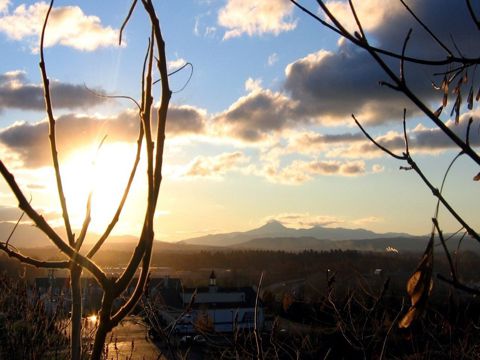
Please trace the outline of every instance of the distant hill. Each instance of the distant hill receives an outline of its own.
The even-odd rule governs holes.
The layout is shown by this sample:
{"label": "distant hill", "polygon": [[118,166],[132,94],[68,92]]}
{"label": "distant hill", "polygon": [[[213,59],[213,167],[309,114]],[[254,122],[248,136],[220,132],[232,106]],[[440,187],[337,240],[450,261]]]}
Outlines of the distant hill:
{"label": "distant hill", "polygon": [[[20,248],[41,247],[51,245],[51,243],[46,235],[42,233],[39,229],[32,225],[20,224],[13,235],[10,240],[10,244],[14,245],[15,247]],[[15,224],[8,222],[0,222],[0,235],[1,241],[6,241],[12,230]]]}
{"label": "distant hill", "polygon": [[[289,228],[276,221],[271,221],[261,227],[247,231],[208,235],[184,240],[177,243],[185,245],[214,246],[218,248],[272,250],[291,251],[295,252],[309,249],[319,251],[338,249],[345,250],[372,251],[385,251],[389,247],[399,251],[420,252],[424,250],[428,241],[428,236],[415,236],[405,233],[377,233],[363,229],[329,228],[318,226],[307,229],[297,229]],[[480,252],[480,244],[470,239],[465,239],[462,244],[461,250]],[[456,249],[459,238],[458,236],[449,240],[448,247],[452,252]],[[438,245],[435,250],[443,250]]]}
{"label": "distant hill", "polygon": [[355,240],[400,237],[407,237],[411,235],[403,233],[391,233],[379,234],[368,230],[362,229],[328,228],[320,226],[316,226],[308,229],[298,229],[288,228],[276,221],[271,221],[266,224],[256,229],[244,232],[237,232],[221,234],[216,234],[182,240],[181,243],[202,245],[219,246],[227,246],[238,245],[254,239],[265,238],[314,238],[320,240],[330,240],[334,241],[343,240]]}
{"label": "distant hill", "polygon": [[[361,229],[327,228],[319,226],[308,229],[298,229],[288,228],[276,221],[272,221],[260,227],[244,232],[236,232],[210,235],[189,239],[174,243],[158,241],[154,242],[154,252],[196,252],[204,250],[213,251],[226,251],[238,249],[248,249],[296,252],[308,249],[319,251],[334,250],[332,249],[367,251],[385,251],[388,246],[401,252],[406,251],[419,252],[424,250],[428,240],[427,236],[422,237],[395,233],[378,234],[367,230]],[[20,224],[10,242],[15,247],[25,249],[33,249],[46,255],[58,252],[46,236],[33,225]],[[111,236],[103,246],[101,252],[107,253],[132,252],[139,238],[130,235]],[[461,249],[464,251],[468,250],[480,253],[480,244],[466,237],[463,242]],[[0,222],[0,237],[5,242],[15,224],[5,222]],[[87,251],[99,235],[91,233],[86,239],[83,251]],[[457,248],[459,236],[449,240],[448,245],[452,252]],[[55,229],[60,234],[64,236],[63,230]],[[438,245],[436,250],[443,250]]]}
{"label": "distant hill", "polygon": [[[231,248],[236,249],[265,250],[274,250],[292,252],[297,252],[306,250],[325,251],[338,249],[343,250],[372,251],[385,251],[389,248],[394,249],[400,252],[420,252],[424,251],[428,242],[428,236],[421,237],[410,236],[406,237],[396,237],[369,239],[347,240],[324,240],[311,237],[274,237],[253,239],[243,243],[231,246]],[[469,239],[462,243],[461,251],[472,251],[480,253],[480,244],[476,241]],[[458,237],[450,240],[447,244],[451,252],[455,251],[458,243]],[[437,241],[435,251],[444,251]]]}

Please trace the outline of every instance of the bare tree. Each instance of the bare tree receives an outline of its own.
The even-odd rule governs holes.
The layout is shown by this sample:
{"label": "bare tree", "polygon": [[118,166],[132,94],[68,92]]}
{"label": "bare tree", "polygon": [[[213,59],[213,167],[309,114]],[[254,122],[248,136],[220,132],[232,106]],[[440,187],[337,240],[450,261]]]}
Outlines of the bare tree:
{"label": "bare tree", "polygon": [[[347,0],[356,25],[356,31],[349,31],[338,15],[332,12],[324,0],[315,0],[320,9],[321,15],[317,15],[317,11],[300,4],[298,0],[289,0],[298,8],[321,25],[336,33],[367,52],[383,71],[389,80],[379,83],[391,90],[404,94],[418,110],[430,120],[434,126],[446,135],[459,151],[446,171],[442,184],[439,188],[435,186],[413,159],[410,151],[408,135],[406,127],[406,111],[404,110],[403,124],[405,147],[401,154],[397,154],[376,141],[365,129],[353,114],[352,118],[367,138],[380,149],[393,158],[406,162],[408,166],[401,166],[400,169],[415,171],[437,200],[437,204],[433,218],[430,240],[418,267],[408,282],[407,288],[412,304],[407,313],[400,322],[400,327],[409,327],[411,323],[422,311],[426,305],[432,284],[434,240],[436,233],[450,265],[450,276],[446,277],[439,274],[438,277],[456,287],[471,293],[479,294],[480,292],[461,283],[456,273],[455,265],[438,221],[438,213],[440,205],[458,222],[465,234],[480,242],[480,235],[462,216],[459,209],[455,209],[442,193],[445,180],[454,162],[461,156],[469,157],[476,165],[480,165],[480,154],[470,143],[470,130],[473,120],[470,116],[465,137],[458,136],[440,117],[447,107],[450,96],[454,98],[450,114],[458,124],[462,109],[464,95],[467,91],[466,102],[468,111],[473,109],[474,105],[480,98],[480,92],[474,95],[475,78],[468,75],[474,72],[480,61],[480,55],[470,56],[464,55],[453,40],[450,45],[432,30],[404,0],[399,0],[416,24],[427,33],[430,39],[444,54],[439,57],[420,57],[408,55],[408,46],[412,36],[412,29],[409,30],[404,39],[403,44],[398,44],[402,51],[396,52],[376,46],[370,41],[352,0]],[[409,83],[406,76],[406,63],[412,66],[430,66],[434,74],[442,76],[441,85],[433,87],[442,92],[443,96],[438,109],[433,109],[420,96]],[[480,32],[480,19],[474,8],[471,0],[465,0],[463,4],[466,8],[475,30]],[[480,174],[473,179],[480,180]],[[463,6],[460,2],[454,6]]]}
{"label": "bare tree", "polygon": [[[45,105],[49,126],[49,138],[51,154],[66,233],[66,238],[62,238],[49,224],[40,213],[33,208],[7,167],[0,160],[0,172],[18,201],[19,207],[65,256],[67,261],[43,261],[23,255],[7,241],[0,243],[0,249],[24,263],[39,267],[68,269],[70,273],[70,283],[72,296],[71,321],[71,359],[80,359],[82,355],[81,330],[82,311],[80,278],[84,269],[92,274],[104,292],[99,315],[99,320],[91,355],[91,359],[101,359],[107,334],[133,309],[142,295],[148,276],[154,236],[154,217],[162,179],[162,170],[167,114],[171,93],[169,86],[165,48],[160,26],[152,0],[140,0],[151,25],[151,34],[144,62],[141,82],[142,86],[142,95],[140,104],[134,100],[139,110],[139,130],[137,144],[136,157],[127,180],[123,196],[111,221],[94,246],[82,255],[81,251],[91,220],[91,192],[88,197],[86,213],[80,233],[76,237],[72,229],[62,181],[61,167],[58,159],[55,128],[56,122],[52,105],[49,84],[44,55],[44,40],[50,13],[55,1],[51,0],[43,25],[40,40],[40,67],[43,85]],[[143,140],[145,142],[147,165],[147,186],[148,190],[143,225],[137,244],[123,273],[116,279],[109,278],[99,265],[94,262],[93,257],[105,242],[118,221],[132,184],[140,158]],[[152,86],[154,67],[159,74],[162,93],[158,110],[157,129],[152,128],[153,106]],[[133,293],[129,294],[119,309],[113,307],[114,301],[121,296],[134,278],[136,271],[141,268]],[[138,0],[134,0],[121,30],[123,30],[136,6]]]}

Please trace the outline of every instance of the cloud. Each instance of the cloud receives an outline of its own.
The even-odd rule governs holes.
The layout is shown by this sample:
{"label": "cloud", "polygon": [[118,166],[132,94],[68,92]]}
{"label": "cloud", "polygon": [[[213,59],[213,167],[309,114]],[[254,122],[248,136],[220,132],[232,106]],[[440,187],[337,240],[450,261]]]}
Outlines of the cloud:
{"label": "cloud", "polygon": [[176,106],[174,105],[169,108],[166,128],[168,134],[177,136],[179,135],[196,134],[200,134],[205,131],[206,121],[206,110],[196,108],[192,106],[184,105]]}
{"label": "cloud", "polygon": [[[23,213],[18,207],[0,206],[0,222],[9,222],[16,223],[19,219]],[[41,216],[48,220],[52,220],[56,219],[61,218],[61,213],[56,212],[54,211],[50,211],[45,209],[37,208],[37,211],[43,215]],[[22,219],[21,223],[25,224],[30,224],[33,222],[25,215]],[[13,224],[12,229],[13,231]]]}
{"label": "cloud", "polygon": [[320,175],[327,176],[357,176],[366,174],[365,163],[362,161],[348,161],[346,162],[330,160],[326,161],[320,160],[313,160],[309,161],[299,160],[294,160],[291,164],[283,168],[279,168],[272,165],[268,165],[263,169],[264,175],[271,182],[289,185],[299,185],[311,180],[316,176]]}
{"label": "cloud", "polygon": [[256,79],[248,78],[245,83],[245,90],[250,92],[261,91],[262,87],[262,80],[260,79]]}
{"label": "cloud", "polygon": [[372,167],[372,172],[375,173],[380,173],[384,171],[385,169],[385,167],[379,164],[374,164]]}
{"label": "cloud", "polygon": [[[109,26],[106,27],[102,26],[101,21],[98,17],[85,14],[79,6],[65,6],[63,7],[54,7],[51,12],[45,37],[45,47],[50,47],[58,44],[84,51],[92,51],[101,47],[116,46],[118,43],[118,30],[114,29]],[[22,4],[17,7],[11,12],[5,12],[0,18],[0,31],[6,34],[9,38],[17,41],[26,39],[30,42],[32,50],[37,50],[39,37],[48,6],[46,2],[38,2],[31,5]]]}
{"label": "cloud", "polygon": [[250,36],[259,35],[270,33],[276,35],[282,32],[290,31],[296,28],[297,22],[292,20],[293,4],[287,0],[269,1],[241,0],[228,0],[227,4],[218,12],[218,24],[228,29],[223,36],[225,40],[246,34]]}
{"label": "cloud", "polygon": [[[214,38],[217,32],[217,28],[215,26],[207,25],[211,22],[216,20],[209,19],[213,16],[211,10],[206,12],[195,16],[195,22],[193,32],[195,36],[202,36],[208,38]],[[209,6],[211,4],[206,4]]]}
{"label": "cloud", "polygon": [[344,220],[340,218],[334,216],[328,215],[313,215],[307,212],[308,213],[282,213],[266,217],[264,222],[278,221],[288,228],[293,228],[300,229],[311,228],[317,226],[329,226],[342,223]]}
{"label": "cloud", "polygon": [[[370,39],[377,46],[398,52],[401,48],[410,27],[413,32],[407,47],[407,54],[412,55],[432,58],[445,58],[447,54],[417,22],[400,2],[387,2],[380,0],[362,0],[354,3],[357,14],[363,27]],[[410,0],[408,5],[416,15],[425,24],[450,48],[455,49],[454,42],[463,55],[477,53],[479,48],[473,36],[477,31],[475,23],[471,19],[466,5],[448,1],[426,0]],[[346,28],[350,30],[358,30],[347,0],[332,0],[327,2],[327,6]]]}
{"label": "cloud", "polygon": [[224,135],[234,137],[246,142],[255,142],[267,140],[271,136],[278,135],[285,127],[294,127],[301,120],[295,120],[294,103],[282,93],[260,88],[260,84],[250,79],[246,85],[248,89],[253,90],[248,94],[240,98],[225,111],[214,117],[212,121],[218,132]]}
{"label": "cloud", "polygon": [[278,62],[279,58],[277,53],[273,53],[268,57],[267,62],[269,66],[273,66],[274,64]]}
{"label": "cloud", "polygon": [[[346,42],[342,42],[337,52],[333,52],[322,50],[308,55],[286,66],[286,79],[283,86],[293,101],[298,101],[296,112],[298,116],[315,118],[316,122],[331,125],[339,125],[353,122],[351,116],[352,112],[365,124],[379,124],[391,121],[397,121],[401,116],[403,107],[413,108],[403,94],[388,89],[379,85],[379,81],[386,80],[386,76],[378,66],[373,61],[367,53]],[[433,98],[435,94],[431,87],[429,79],[419,75],[426,85],[419,89],[421,97]]]}
{"label": "cloud", "polygon": [[[284,88],[293,101],[298,101],[297,115],[315,118],[318,123],[329,124],[340,124],[351,123],[350,114],[354,113],[365,124],[378,125],[398,120],[404,107],[419,114],[418,109],[401,93],[379,85],[379,81],[389,81],[388,77],[367,52],[343,39],[338,42],[338,48],[333,51],[320,50],[295,61],[287,66]],[[370,40],[375,46],[396,52],[400,51],[409,28],[413,29],[412,37],[407,46],[406,55],[424,58],[445,59],[446,54],[418,24],[399,2],[386,2],[379,0],[366,0],[356,3],[359,16],[364,22]],[[411,9],[449,46],[454,49],[453,41],[463,54],[478,54],[480,47],[473,36],[477,31],[469,16],[465,6],[459,6],[454,2],[443,1],[440,7],[435,0],[421,1],[416,0],[408,2]],[[446,70],[446,67],[432,67],[408,64],[404,65],[408,87],[425,103],[441,103],[441,94],[430,86],[432,81],[440,82],[440,77],[436,77],[432,74]],[[329,5],[340,21],[350,28],[354,27],[354,20],[347,1],[330,1]],[[384,57],[394,73],[398,73],[399,60]],[[319,23],[318,33],[324,30]]]}
{"label": "cloud", "polygon": [[338,225],[352,227],[350,226],[361,227],[366,227],[372,224],[385,221],[383,219],[375,216],[370,216],[358,219],[347,219],[340,217],[329,215],[316,215],[306,212],[304,213],[282,213],[266,217],[264,222],[277,221],[290,228],[303,229],[308,229],[317,226],[327,227],[338,226]]}
{"label": "cloud", "polygon": [[[386,2],[382,0],[369,0],[365,1],[358,1],[354,3],[358,18],[363,20],[362,25],[364,31],[373,31],[392,19],[400,12],[404,9],[400,2]],[[357,31],[358,29],[355,19],[351,11],[349,3],[345,1],[333,0],[335,1],[328,1],[326,4],[329,9],[342,23],[350,32]]]}
{"label": "cloud", "polygon": [[10,5],[10,0],[0,0],[0,14],[3,13],[7,12],[8,11],[9,3]]}
{"label": "cloud", "polygon": [[[41,85],[29,83],[25,73],[21,71],[11,71],[0,75],[0,111],[7,108],[12,108],[24,110],[43,110],[45,107],[43,88]],[[78,85],[63,83],[56,81],[50,81],[50,86],[53,108],[74,109],[79,108],[86,109],[105,102],[107,99],[97,96],[87,89],[82,85]],[[96,93],[103,94],[102,89],[94,89]]]}
{"label": "cloud", "polygon": [[[135,142],[138,134],[139,120],[137,111],[127,110],[115,116],[104,118],[93,116],[68,114],[59,117],[56,122],[58,150],[61,156],[65,157],[76,149],[91,145],[98,146],[102,138],[107,135],[107,142]],[[40,167],[50,164],[50,153],[48,141],[48,124],[45,120],[34,124],[24,122],[16,123],[0,131],[0,143],[7,147],[9,151],[18,154],[25,167]],[[204,111],[186,106],[170,106],[167,123],[167,137],[173,137],[201,133],[204,129]],[[155,118],[152,125],[155,126]]]}
{"label": "cloud", "polygon": [[184,65],[186,64],[186,60],[182,58],[178,58],[174,60],[172,60],[167,62],[167,66],[169,71],[173,71],[178,69]]}
{"label": "cloud", "polygon": [[[408,130],[409,147],[412,153],[433,154],[458,148],[441,130],[435,127],[430,128],[423,125],[418,125],[412,129]],[[384,156],[388,156],[369,141],[367,140],[360,142],[346,143],[328,151],[326,155],[332,157],[355,158],[372,158]],[[480,120],[480,111],[468,113],[462,115],[458,124],[451,120],[444,123],[460,138],[465,140],[467,129],[468,121],[471,116],[474,121],[470,133],[470,144],[475,147],[480,145],[480,132],[478,131]],[[405,149],[405,145],[403,132],[390,131],[385,134],[375,137],[377,142],[391,151],[400,155]]]}
{"label": "cloud", "polygon": [[352,132],[336,134],[322,134],[310,131],[308,132],[293,132],[289,137],[289,145],[288,145],[290,152],[298,152],[306,154],[316,153],[330,149],[333,147],[360,142],[364,142],[367,140],[361,132],[351,133]]}
{"label": "cloud", "polygon": [[185,176],[190,177],[198,177],[214,179],[220,179],[229,171],[239,170],[241,165],[248,163],[249,159],[246,155],[241,152],[237,151],[235,152],[223,153],[212,157],[202,156],[197,157],[187,166],[187,170],[185,172]]}
{"label": "cloud", "polygon": [[[319,50],[294,61],[286,67],[284,84],[278,91],[262,88],[260,80],[247,79],[246,89],[249,93],[236,101],[227,109],[213,118],[212,123],[219,135],[230,137],[251,145],[260,142],[275,142],[293,130],[299,131],[308,127],[353,125],[352,112],[365,125],[380,125],[399,122],[405,107],[411,116],[421,115],[419,109],[401,93],[378,84],[388,78],[367,52],[342,39],[334,51]],[[366,0],[358,4],[357,9],[360,16],[368,17],[365,27],[375,45],[396,51],[401,47],[409,27],[414,28],[414,34],[408,48],[408,55],[438,56],[438,47],[400,4],[384,4],[379,0]],[[431,81],[437,79],[431,74],[445,69],[405,64],[406,76],[410,88],[421,100],[435,108],[440,103],[442,94],[432,88]],[[448,20],[450,12],[454,37],[459,43],[459,48],[479,49],[478,45],[467,46],[473,39],[461,26],[468,14],[460,12],[452,2],[441,7],[439,18]],[[306,149],[316,143],[316,150],[325,150],[328,144],[362,142],[363,136],[357,133],[354,138],[345,134],[312,137],[308,139],[298,139],[297,147]],[[440,25],[430,9],[435,6],[432,0],[411,2],[412,8],[449,40],[445,27]],[[352,26],[354,21],[345,15],[350,9],[347,1],[332,1],[328,4],[335,10],[341,20]],[[395,72],[399,68],[398,60],[390,58],[389,63]],[[224,9],[241,5],[230,1]],[[247,9],[249,3],[245,2],[242,7]],[[338,148],[329,152],[331,157]],[[323,31],[319,25],[318,32]]]}
{"label": "cloud", "polygon": [[385,219],[374,216],[370,216],[368,217],[357,219],[352,221],[353,224],[357,226],[364,227],[368,226],[375,223],[379,223],[385,221],[383,220]]}
{"label": "cloud", "polygon": [[22,214],[22,211],[15,207],[0,206],[0,221],[5,222],[5,221],[10,222],[14,222],[18,220]]}

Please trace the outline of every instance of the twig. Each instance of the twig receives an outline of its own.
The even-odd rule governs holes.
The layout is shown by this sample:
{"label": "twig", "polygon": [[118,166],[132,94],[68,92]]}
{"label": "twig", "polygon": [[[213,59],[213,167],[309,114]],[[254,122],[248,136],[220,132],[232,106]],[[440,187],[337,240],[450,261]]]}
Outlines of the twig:
{"label": "twig", "polygon": [[70,246],[73,246],[75,241],[71,227],[68,212],[59,166],[58,155],[56,143],[55,126],[55,118],[54,118],[49,85],[49,80],[47,75],[44,57],[44,38],[49,16],[53,7],[54,0],[51,0],[43,25],[40,40],[40,61],[39,66],[40,66],[43,85],[45,105],[49,124],[49,136],[51,153],[57,185],[58,194],[60,201],[62,210],[62,214],[64,221],[68,239]]}
{"label": "twig", "polygon": [[259,297],[260,291],[262,284],[264,274],[262,270],[259,281],[257,289],[256,297],[255,302],[254,323],[254,334],[256,346],[257,354],[257,359],[262,360],[264,357],[262,346],[262,342],[260,336],[258,332],[258,315]]}
{"label": "twig", "polygon": [[454,265],[449,251],[447,247],[444,239],[443,234],[439,226],[437,218],[433,218],[432,221],[436,229],[439,236],[440,241],[445,252],[450,268],[452,278],[455,283],[459,282],[458,281]]}
{"label": "twig", "polygon": [[380,144],[374,139],[372,138],[368,132],[364,129],[360,123],[352,113],[352,117],[357,125],[365,136],[375,145],[380,149],[391,156],[397,159],[402,160],[406,160],[406,157],[404,156],[397,155],[392,152],[388,149]]}
{"label": "twig", "polygon": [[455,281],[447,278],[440,274],[437,274],[437,278],[440,280],[445,282],[453,286],[458,289],[466,292],[473,295],[480,295],[480,290],[473,288],[470,287]]}
{"label": "twig", "polygon": [[[323,1],[317,0],[317,2],[327,16],[339,30],[342,36],[364,49],[369,53],[383,70],[397,86],[397,90],[403,92],[426,116],[430,118],[437,127],[443,132],[476,163],[480,166],[480,155],[475,152],[474,150],[467,146],[465,142],[461,139],[442,121],[428,108],[426,104],[419,99],[406,85],[402,83],[398,76],[397,76],[380,56],[380,54],[385,54],[384,52],[368,44],[363,43],[350,34],[334,15],[330,11]],[[450,58],[445,64],[456,62],[466,64],[465,59],[456,57],[454,61]],[[471,65],[480,63],[480,58],[478,58],[472,62]],[[406,56],[405,61],[410,61]]]}
{"label": "twig", "polygon": [[[5,243],[5,246],[8,247],[10,241],[18,226],[25,214],[25,212],[22,212],[13,228],[8,237]],[[31,203],[32,198],[31,197],[29,203]]]}
{"label": "twig", "polygon": [[478,30],[480,30],[480,22],[473,9],[471,2],[471,0],[466,0],[467,7],[469,12],[472,19],[476,25]]}
{"label": "twig", "polygon": [[402,120],[403,128],[404,139],[405,149],[405,153],[407,157],[410,156],[409,148],[409,144],[407,131],[406,126],[406,110],[404,107],[403,116],[403,122]]}
{"label": "twig", "polygon": [[383,343],[382,348],[379,359],[382,360],[384,356],[387,342],[389,335],[394,326],[397,322],[400,315],[402,314],[404,306],[404,298],[402,298],[402,303],[401,307],[392,323],[391,324],[388,330],[384,340]]}
{"label": "twig", "polygon": [[15,196],[19,202],[19,208],[24,211],[41,231],[50,238],[50,239],[58,248],[62,252],[71,259],[76,256],[75,261],[77,264],[84,267],[93,274],[102,286],[109,286],[110,281],[102,270],[94,263],[89,259],[81,255],[82,254],[75,255],[76,251],[66,243],[62,239],[45,220],[42,216],[35,211],[27,200],[16,182],[14,176],[10,173],[1,160],[0,161],[0,173],[6,181]]}
{"label": "twig", "polygon": [[121,45],[123,31],[127,24],[135,8],[137,1],[138,0],[133,0],[133,1],[129,9],[129,11],[124,21],[121,26],[119,33],[119,45]]}
{"label": "twig", "polygon": [[[193,64],[189,62],[187,62],[180,67],[181,68],[176,69],[168,74],[168,76],[171,76],[179,72],[188,66],[190,66],[191,70],[188,78],[185,82],[183,86],[178,90],[172,91],[172,95],[174,93],[178,93],[184,90],[189,83],[193,75]],[[154,85],[161,81],[161,78],[156,80],[151,84]]]}
{"label": "twig", "polygon": [[137,107],[140,111],[141,107],[140,104],[133,98],[129,96],[121,95],[109,95],[103,94],[96,92],[89,88],[88,88],[86,84],[84,84],[85,89],[90,92],[94,95],[98,97],[110,99],[126,99],[132,101]]}
{"label": "twig", "polygon": [[349,0],[349,4],[356,23],[361,35],[361,40],[362,40],[366,43],[368,43],[367,40],[363,27],[358,17],[357,13],[353,4],[352,0]]}
{"label": "twig", "polygon": [[410,28],[404,41],[402,49],[402,56],[400,62],[400,80],[404,86],[406,82],[405,79],[405,68],[404,70],[405,56],[406,48],[412,32],[412,29]]}
{"label": "twig", "polygon": [[470,117],[467,125],[466,136],[466,145],[470,147],[470,134],[471,126],[473,123],[473,117]]}
{"label": "twig", "polygon": [[106,240],[116,225],[122,212],[133,182],[140,159],[144,133],[143,121],[142,120],[144,105],[145,79],[145,75],[148,57],[150,50],[150,43],[151,39],[149,39],[146,53],[145,54],[142,71],[142,78],[141,82],[142,86],[142,104],[140,105],[136,101],[132,99],[137,105],[139,109],[139,132],[137,140],[137,147],[135,159],[132,169],[120,202],[112,219],[102,235],[88,253],[87,257],[92,258]]}
{"label": "twig", "polygon": [[452,57],[453,55],[451,51],[448,48],[430,29],[411,9],[404,1],[405,0],[399,0],[402,4],[411,15],[424,29],[435,41],[441,47],[446,51],[448,57]]}
{"label": "twig", "polygon": [[420,177],[427,186],[432,192],[433,195],[438,198],[438,199],[445,207],[456,220],[465,228],[469,235],[476,239],[476,240],[480,242],[480,237],[477,232],[466,223],[463,219],[452,207],[441,194],[438,189],[433,186],[423,173],[418,166],[411,157],[408,157],[407,161],[414,171],[415,170]]}
{"label": "twig", "polygon": [[24,263],[34,266],[38,268],[60,269],[68,269],[70,265],[70,261],[43,261],[26,256],[22,254],[16,249],[12,251],[13,246],[6,243],[0,243],[0,250],[4,251],[8,256],[16,259]]}

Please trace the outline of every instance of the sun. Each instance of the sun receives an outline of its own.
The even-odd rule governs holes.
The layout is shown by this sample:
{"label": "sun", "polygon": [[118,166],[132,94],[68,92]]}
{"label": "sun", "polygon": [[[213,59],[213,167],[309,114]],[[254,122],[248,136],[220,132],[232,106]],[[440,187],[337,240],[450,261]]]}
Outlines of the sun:
{"label": "sun", "polygon": [[[69,213],[72,220],[72,226],[77,229],[81,227],[86,211],[86,205],[89,192],[93,189],[91,221],[90,229],[95,232],[102,232],[111,220],[123,195],[134,162],[136,151],[136,144],[122,143],[110,143],[104,145],[99,149],[93,146],[80,149],[71,154],[62,165],[62,174]],[[143,193],[139,179],[145,174],[143,162],[140,162],[134,183],[130,192],[126,206],[136,203],[136,199]]]}

